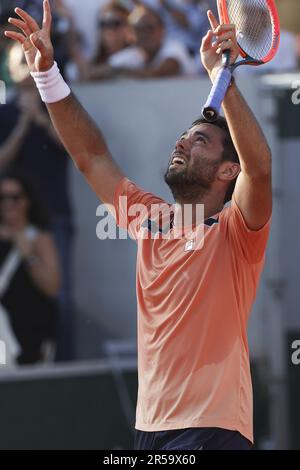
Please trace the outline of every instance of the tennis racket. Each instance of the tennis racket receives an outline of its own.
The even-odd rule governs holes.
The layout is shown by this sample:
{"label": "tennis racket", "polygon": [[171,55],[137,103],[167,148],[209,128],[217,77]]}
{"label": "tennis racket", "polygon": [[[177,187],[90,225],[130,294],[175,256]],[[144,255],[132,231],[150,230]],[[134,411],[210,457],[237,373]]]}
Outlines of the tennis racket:
{"label": "tennis racket", "polygon": [[212,122],[218,118],[221,106],[229,86],[231,82],[233,71],[241,65],[249,65],[256,66],[265,64],[273,59],[278,49],[280,37],[280,25],[277,11],[274,0],[217,0],[220,23],[236,25],[237,42],[242,59],[234,64],[229,65],[229,60],[230,56],[229,51],[224,51],[223,56],[223,66],[216,77],[207,101],[202,110],[202,115],[207,121]]}

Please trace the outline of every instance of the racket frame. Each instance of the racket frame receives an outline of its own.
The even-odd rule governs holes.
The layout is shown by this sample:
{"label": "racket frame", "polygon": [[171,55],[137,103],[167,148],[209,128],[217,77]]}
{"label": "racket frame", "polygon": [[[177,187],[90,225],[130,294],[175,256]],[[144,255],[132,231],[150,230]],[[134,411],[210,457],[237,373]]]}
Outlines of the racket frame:
{"label": "racket frame", "polygon": [[[243,49],[239,43],[238,44],[240,54],[243,59],[237,62],[231,66],[232,70],[233,70],[240,65],[251,65],[255,66],[265,64],[271,61],[274,57],[277,52],[279,46],[280,38],[280,22],[276,6],[274,0],[266,0],[271,18],[273,29],[272,45],[267,55],[259,60],[252,57]],[[227,4],[227,0],[217,0],[218,11],[219,15],[220,22],[226,24],[231,24],[228,12]]]}
{"label": "racket frame", "polygon": [[[223,51],[223,67],[219,72],[208,99],[202,110],[203,117],[210,122],[214,122],[218,117],[221,105],[231,81],[232,73],[238,66],[243,65],[259,66],[265,64],[273,59],[278,49],[280,38],[280,24],[277,9],[274,0],[266,0],[269,10],[273,27],[273,35],[271,48],[268,54],[263,58],[259,60],[252,57],[243,50],[243,49],[238,42],[239,50],[242,60],[228,66],[229,58],[229,51]],[[226,0],[217,0],[217,4],[220,23],[227,24],[231,24],[228,13],[227,4]],[[219,86],[223,91],[218,90]]]}

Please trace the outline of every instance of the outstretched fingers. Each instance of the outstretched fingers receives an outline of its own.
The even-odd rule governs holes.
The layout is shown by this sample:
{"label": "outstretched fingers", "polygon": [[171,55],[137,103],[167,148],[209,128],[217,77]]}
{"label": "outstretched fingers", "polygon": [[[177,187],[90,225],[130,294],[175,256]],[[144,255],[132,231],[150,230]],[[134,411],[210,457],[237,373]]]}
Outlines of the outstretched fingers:
{"label": "outstretched fingers", "polygon": [[11,31],[5,31],[5,36],[9,38],[19,42],[19,43],[23,45],[25,43],[26,39],[23,34],[17,32]]}
{"label": "outstretched fingers", "polygon": [[210,23],[211,28],[213,31],[214,35],[218,36],[219,35],[224,34],[224,32],[231,31],[235,32],[235,25],[233,24],[223,24],[225,23],[220,24],[210,9],[207,13],[208,18]]}
{"label": "outstretched fingers", "polygon": [[219,25],[219,22],[211,10],[208,10],[207,13],[208,19],[210,23],[211,28],[214,32]]}
{"label": "outstretched fingers", "polygon": [[8,21],[11,24],[15,26],[21,30],[25,35],[25,36],[29,37],[32,32],[32,31],[28,25],[24,22],[21,20],[14,18],[9,18]]}
{"label": "outstretched fingers", "polygon": [[52,18],[50,5],[49,0],[44,0],[43,5],[43,27],[44,27],[46,31],[50,33],[51,29]]}
{"label": "outstretched fingers", "polygon": [[20,8],[16,8],[15,11],[18,16],[24,21],[31,30],[33,32],[35,32],[39,30],[40,28],[36,21],[26,12]]}

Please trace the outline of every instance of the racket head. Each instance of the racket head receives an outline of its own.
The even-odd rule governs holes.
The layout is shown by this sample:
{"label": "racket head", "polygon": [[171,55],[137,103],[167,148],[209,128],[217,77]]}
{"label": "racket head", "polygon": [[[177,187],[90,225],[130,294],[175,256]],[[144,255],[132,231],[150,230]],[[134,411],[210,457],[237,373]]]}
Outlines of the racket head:
{"label": "racket head", "polygon": [[220,22],[226,24],[235,24],[237,31],[237,38],[240,54],[244,60],[242,62],[252,65],[259,65],[264,64],[272,60],[276,54],[279,46],[280,36],[280,22],[276,6],[274,0],[217,0],[218,10]]}

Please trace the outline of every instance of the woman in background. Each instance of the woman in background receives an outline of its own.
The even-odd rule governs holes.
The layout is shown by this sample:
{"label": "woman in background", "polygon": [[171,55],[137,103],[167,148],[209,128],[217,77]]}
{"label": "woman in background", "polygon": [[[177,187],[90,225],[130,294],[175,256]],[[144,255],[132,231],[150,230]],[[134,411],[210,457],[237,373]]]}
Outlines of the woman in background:
{"label": "woman in background", "polygon": [[93,81],[107,78],[111,78],[110,60],[115,54],[131,45],[133,39],[131,29],[128,23],[128,17],[130,12],[127,8],[116,1],[113,0],[102,7],[99,13],[97,28],[98,32],[95,52],[90,61],[83,66],[80,71],[81,79]]}
{"label": "woman in background", "polygon": [[[60,280],[58,256],[52,237],[48,231],[48,224],[45,214],[39,206],[26,179],[16,172],[10,172],[0,178],[0,274],[1,284],[5,283],[5,289],[2,289],[0,301],[8,315],[13,332],[20,346],[21,351],[17,359],[18,364],[31,364],[45,360],[46,351],[45,346],[54,342],[56,321],[56,299],[59,290]],[[7,268],[11,258],[15,258],[13,268]]]}

